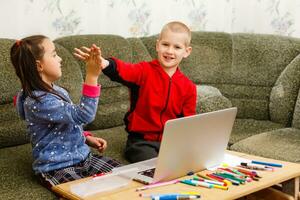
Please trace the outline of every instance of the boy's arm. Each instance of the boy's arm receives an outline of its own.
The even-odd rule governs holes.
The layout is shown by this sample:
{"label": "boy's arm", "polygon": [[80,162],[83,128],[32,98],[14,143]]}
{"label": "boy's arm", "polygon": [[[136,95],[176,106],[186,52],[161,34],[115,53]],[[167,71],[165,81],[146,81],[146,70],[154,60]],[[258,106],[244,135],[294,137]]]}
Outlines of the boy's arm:
{"label": "boy's arm", "polygon": [[197,97],[196,88],[195,84],[192,84],[187,96],[185,100],[185,102],[183,106],[183,116],[188,116],[197,114],[196,113],[196,99]]}
{"label": "boy's arm", "polygon": [[105,59],[101,62],[103,62],[102,68],[102,72],[106,75],[113,81],[115,81],[121,83],[125,85],[130,85],[128,84],[133,83],[139,85],[141,84],[144,69],[144,65],[140,63],[136,64],[128,63],[122,61],[115,58],[108,58],[110,59]]}

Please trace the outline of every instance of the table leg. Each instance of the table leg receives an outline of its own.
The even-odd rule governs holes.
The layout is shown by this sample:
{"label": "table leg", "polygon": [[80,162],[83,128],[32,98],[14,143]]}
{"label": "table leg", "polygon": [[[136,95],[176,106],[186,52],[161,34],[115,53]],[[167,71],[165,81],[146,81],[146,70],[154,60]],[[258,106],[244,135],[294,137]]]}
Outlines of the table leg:
{"label": "table leg", "polygon": [[296,177],[296,178],[286,181],[282,183],[282,190],[283,192],[288,194],[294,197],[295,200],[297,200],[299,195],[299,186],[300,182],[299,181],[299,177]]}

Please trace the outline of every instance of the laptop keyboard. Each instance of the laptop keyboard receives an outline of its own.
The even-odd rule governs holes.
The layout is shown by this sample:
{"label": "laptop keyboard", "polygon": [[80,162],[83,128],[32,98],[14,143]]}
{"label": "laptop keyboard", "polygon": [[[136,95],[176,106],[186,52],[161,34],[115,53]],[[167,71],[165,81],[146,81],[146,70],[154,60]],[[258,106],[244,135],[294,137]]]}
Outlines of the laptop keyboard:
{"label": "laptop keyboard", "polygon": [[154,176],[155,168],[150,168],[152,169],[148,169],[143,171],[138,172],[138,174],[139,174],[153,178]]}

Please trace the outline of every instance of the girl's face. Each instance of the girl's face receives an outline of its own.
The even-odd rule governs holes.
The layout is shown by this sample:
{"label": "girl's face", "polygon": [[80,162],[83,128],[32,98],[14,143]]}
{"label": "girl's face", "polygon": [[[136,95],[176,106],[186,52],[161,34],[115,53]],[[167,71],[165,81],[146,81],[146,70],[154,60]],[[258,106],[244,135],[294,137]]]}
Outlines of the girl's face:
{"label": "girl's face", "polygon": [[175,72],[179,64],[182,60],[184,58],[188,57],[191,51],[191,47],[187,46],[186,43],[188,39],[187,40],[188,37],[186,33],[181,33],[173,32],[169,30],[168,30],[163,33],[162,34],[156,45],[156,50],[158,54],[158,59],[161,65],[166,72],[169,73]]}
{"label": "girl's face", "polygon": [[54,81],[58,80],[61,76],[62,75],[61,68],[61,63],[62,59],[58,56],[56,52],[54,43],[49,39],[45,39],[42,43],[42,45],[44,49],[44,55],[42,59],[37,61],[37,64],[38,70],[41,76],[42,80],[51,86]]}

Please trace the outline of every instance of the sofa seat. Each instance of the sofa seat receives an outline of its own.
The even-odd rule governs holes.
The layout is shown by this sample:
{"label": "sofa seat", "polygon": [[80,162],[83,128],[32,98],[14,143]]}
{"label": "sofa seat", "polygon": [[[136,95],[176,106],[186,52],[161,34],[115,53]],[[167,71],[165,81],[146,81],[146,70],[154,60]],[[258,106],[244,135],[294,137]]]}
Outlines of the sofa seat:
{"label": "sofa seat", "polygon": [[237,118],[234,125],[230,138],[229,142],[229,146],[239,141],[249,137],[260,133],[269,131],[277,129],[284,128],[284,125],[266,120],[245,119],[241,119]]}
{"label": "sofa seat", "polygon": [[271,131],[270,131],[249,137],[234,144],[229,148],[232,150],[242,152],[249,154],[275,159],[287,161],[292,162],[300,163],[300,153],[299,155],[300,149],[300,129],[292,128],[283,128]]}
{"label": "sofa seat", "polygon": [[41,186],[38,180],[35,176],[32,170],[32,166],[31,145],[29,144],[22,145],[0,149],[0,169],[1,167],[0,176],[0,187],[1,195],[0,199],[7,199],[5,200],[14,199],[57,199],[56,196],[45,188]]}

